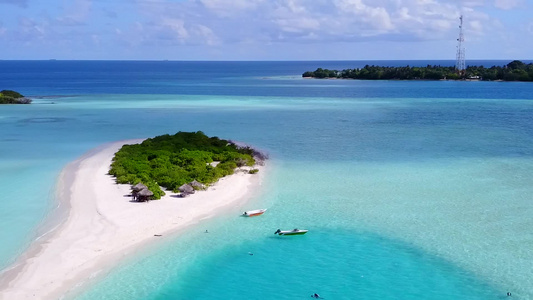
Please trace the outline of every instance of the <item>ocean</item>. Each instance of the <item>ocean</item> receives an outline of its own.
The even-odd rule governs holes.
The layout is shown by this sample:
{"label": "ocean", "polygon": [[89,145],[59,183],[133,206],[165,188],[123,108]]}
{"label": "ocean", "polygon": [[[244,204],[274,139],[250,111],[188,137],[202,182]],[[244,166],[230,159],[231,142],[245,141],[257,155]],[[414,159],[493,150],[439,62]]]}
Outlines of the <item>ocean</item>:
{"label": "ocean", "polygon": [[[270,170],[260,193],[244,209],[269,208],[265,215],[255,218],[239,218],[240,206],[231,214],[204,221],[176,236],[136,253],[67,298],[78,299],[307,299],[316,292],[326,299],[502,299],[511,291],[514,299],[533,299],[533,142],[533,83],[507,82],[318,80],[300,78],[303,72],[318,68],[343,69],[372,65],[453,65],[454,61],[180,62],[174,61],[0,61],[0,89],[13,89],[35,99],[32,105],[0,105],[0,268],[8,268],[31,242],[50,229],[39,226],[56,208],[55,183],[64,165],[105,142],[200,130],[211,136],[241,141],[268,152]],[[278,229],[309,229],[305,236],[282,237],[272,234]],[[468,61],[468,65],[505,65],[508,61]]]}

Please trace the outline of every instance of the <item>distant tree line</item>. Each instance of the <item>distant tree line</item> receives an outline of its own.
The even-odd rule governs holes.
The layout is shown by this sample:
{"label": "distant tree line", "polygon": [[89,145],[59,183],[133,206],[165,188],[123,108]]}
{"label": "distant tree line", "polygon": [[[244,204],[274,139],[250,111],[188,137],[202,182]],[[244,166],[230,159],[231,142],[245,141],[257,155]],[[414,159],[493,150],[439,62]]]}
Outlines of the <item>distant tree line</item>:
{"label": "distant tree line", "polygon": [[[207,185],[212,184],[222,177],[233,174],[235,169],[242,166],[253,166],[255,162],[254,156],[255,150],[248,147],[240,147],[229,141],[215,137],[207,137],[202,131],[197,132],[179,132],[174,135],[163,135],[148,139],[139,144],[129,145],[124,145],[114,156],[109,173],[115,177],[117,183],[128,184],[136,184],[140,182],[146,185],[154,194],[153,199],[159,199],[165,195],[160,186],[177,193],[179,187],[194,180]],[[214,161],[220,162],[215,166],[211,166]]]}
{"label": "distant tree line", "polygon": [[515,60],[504,66],[494,66],[487,68],[480,66],[468,66],[465,71],[459,72],[453,67],[433,66],[429,65],[425,67],[412,67],[408,66],[402,67],[391,67],[373,66],[367,65],[363,68],[347,69],[341,71],[318,68],[317,70],[304,72],[302,77],[325,78],[360,79],[367,80],[433,80],[449,79],[452,80],[475,79],[491,81],[493,80],[512,81],[533,81],[533,63],[526,64],[521,61]]}
{"label": "distant tree line", "polygon": [[3,90],[1,91],[0,92],[0,104],[29,104],[33,101],[32,100],[25,97],[21,94],[15,91],[9,90]]}

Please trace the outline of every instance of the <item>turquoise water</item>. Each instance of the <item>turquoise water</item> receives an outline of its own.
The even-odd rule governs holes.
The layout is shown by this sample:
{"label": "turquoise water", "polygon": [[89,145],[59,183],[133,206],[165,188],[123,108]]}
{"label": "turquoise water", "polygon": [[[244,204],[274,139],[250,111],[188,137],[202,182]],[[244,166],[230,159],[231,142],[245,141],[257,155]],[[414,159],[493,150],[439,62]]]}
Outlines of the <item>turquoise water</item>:
{"label": "turquoise water", "polygon": [[[296,299],[303,299],[316,292],[329,299],[452,299],[497,299],[492,288],[473,279],[473,275],[442,260],[423,253],[397,241],[385,239],[368,233],[318,227],[313,229],[317,233],[295,238],[280,238],[262,230],[251,231],[245,240],[237,245],[218,248],[210,254],[195,248],[194,255],[183,249],[166,249],[157,253],[165,258],[148,257],[134,267],[124,268],[119,275],[113,276],[96,292],[90,293],[82,299],[109,298],[124,299],[113,291],[119,289],[138,299]],[[205,246],[214,242],[210,236],[202,241]],[[140,290],[136,284],[137,280],[142,281],[146,288]],[[156,271],[152,269],[155,264],[164,267]],[[151,270],[147,272],[137,272],[140,268]],[[134,279],[130,274],[142,274]],[[163,284],[153,278],[164,279]],[[183,262],[184,257],[190,261]]]}
{"label": "turquoise water", "polygon": [[[303,299],[316,292],[329,299],[500,299],[510,290],[516,299],[533,299],[533,209],[532,205],[533,129],[533,85],[526,83],[303,80],[296,74],[323,65],[319,62],[249,63],[195,63],[123,62],[111,68],[104,61],[88,65],[82,62],[25,62],[14,76],[0,75],[0,82],[29,95],[41,96],[30,106],[0,106],[0,190],[4,191],[0,205],[0,267],[8,266],[38,233],[34,229],[54,207],[54,181],[63,166],[90,149],[108,141],[146,137],[168,133],[202,130],[207,134],[246,142],[270,152],[272,168],[260,196],[244,207],[236,207],[233,214],[205,222],[138,254],[87,287],[76,299]],[[277,228],[290,229],[297,227],[311,230],[306,236],[287,238],[272,235]],[[262,218],[237,218],[242,209],[270,208]],[[329,62],[337,66],[354,67],[350,62]]]}

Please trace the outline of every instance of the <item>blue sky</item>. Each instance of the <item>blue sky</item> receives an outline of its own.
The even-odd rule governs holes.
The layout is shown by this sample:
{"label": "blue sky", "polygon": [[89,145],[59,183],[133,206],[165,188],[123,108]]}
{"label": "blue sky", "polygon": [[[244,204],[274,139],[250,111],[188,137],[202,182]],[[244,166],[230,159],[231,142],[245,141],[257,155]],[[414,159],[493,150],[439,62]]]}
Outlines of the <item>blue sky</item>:
{"label": "blue sky", "polygon": [[380,59],[455,59],[459,17],[462,13],[465,19],[466,59],[533,59],[533,0],[0,0],[0,59],[108,59],[231,60],[357,60]]}

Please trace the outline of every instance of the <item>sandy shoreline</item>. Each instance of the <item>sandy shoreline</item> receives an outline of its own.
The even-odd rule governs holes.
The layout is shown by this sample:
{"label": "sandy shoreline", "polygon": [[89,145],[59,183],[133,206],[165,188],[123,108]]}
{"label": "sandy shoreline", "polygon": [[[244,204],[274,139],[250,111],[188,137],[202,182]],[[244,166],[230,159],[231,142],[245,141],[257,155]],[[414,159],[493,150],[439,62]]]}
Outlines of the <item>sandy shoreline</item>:
{"label": "sandy shoreline", "polygon": [[33,243],[28,250],[19,258],[14,267],[0,274],[0,299],[58,299],[89,278],[117,263],[122,259],[155,239],[162,239],[169,233],[179,230],[220,213],[225,208],[243,204],[259,188],[264,168],[256,176],[240,172],[222,179],[206,191],[200,192],[186,198],[178,198],[169,193],[160,200],[143,203],[130,202],[130,185],[117,185],[111,176],[106,175],[114,153],[124,144],[136,143],[141,140],[130,140],[111,143],[93,150],[64,168],[58,180],[57,192],[60,206],[59,211],[51,215],[52,219],[62,215],[66,220],[49,233]]}

